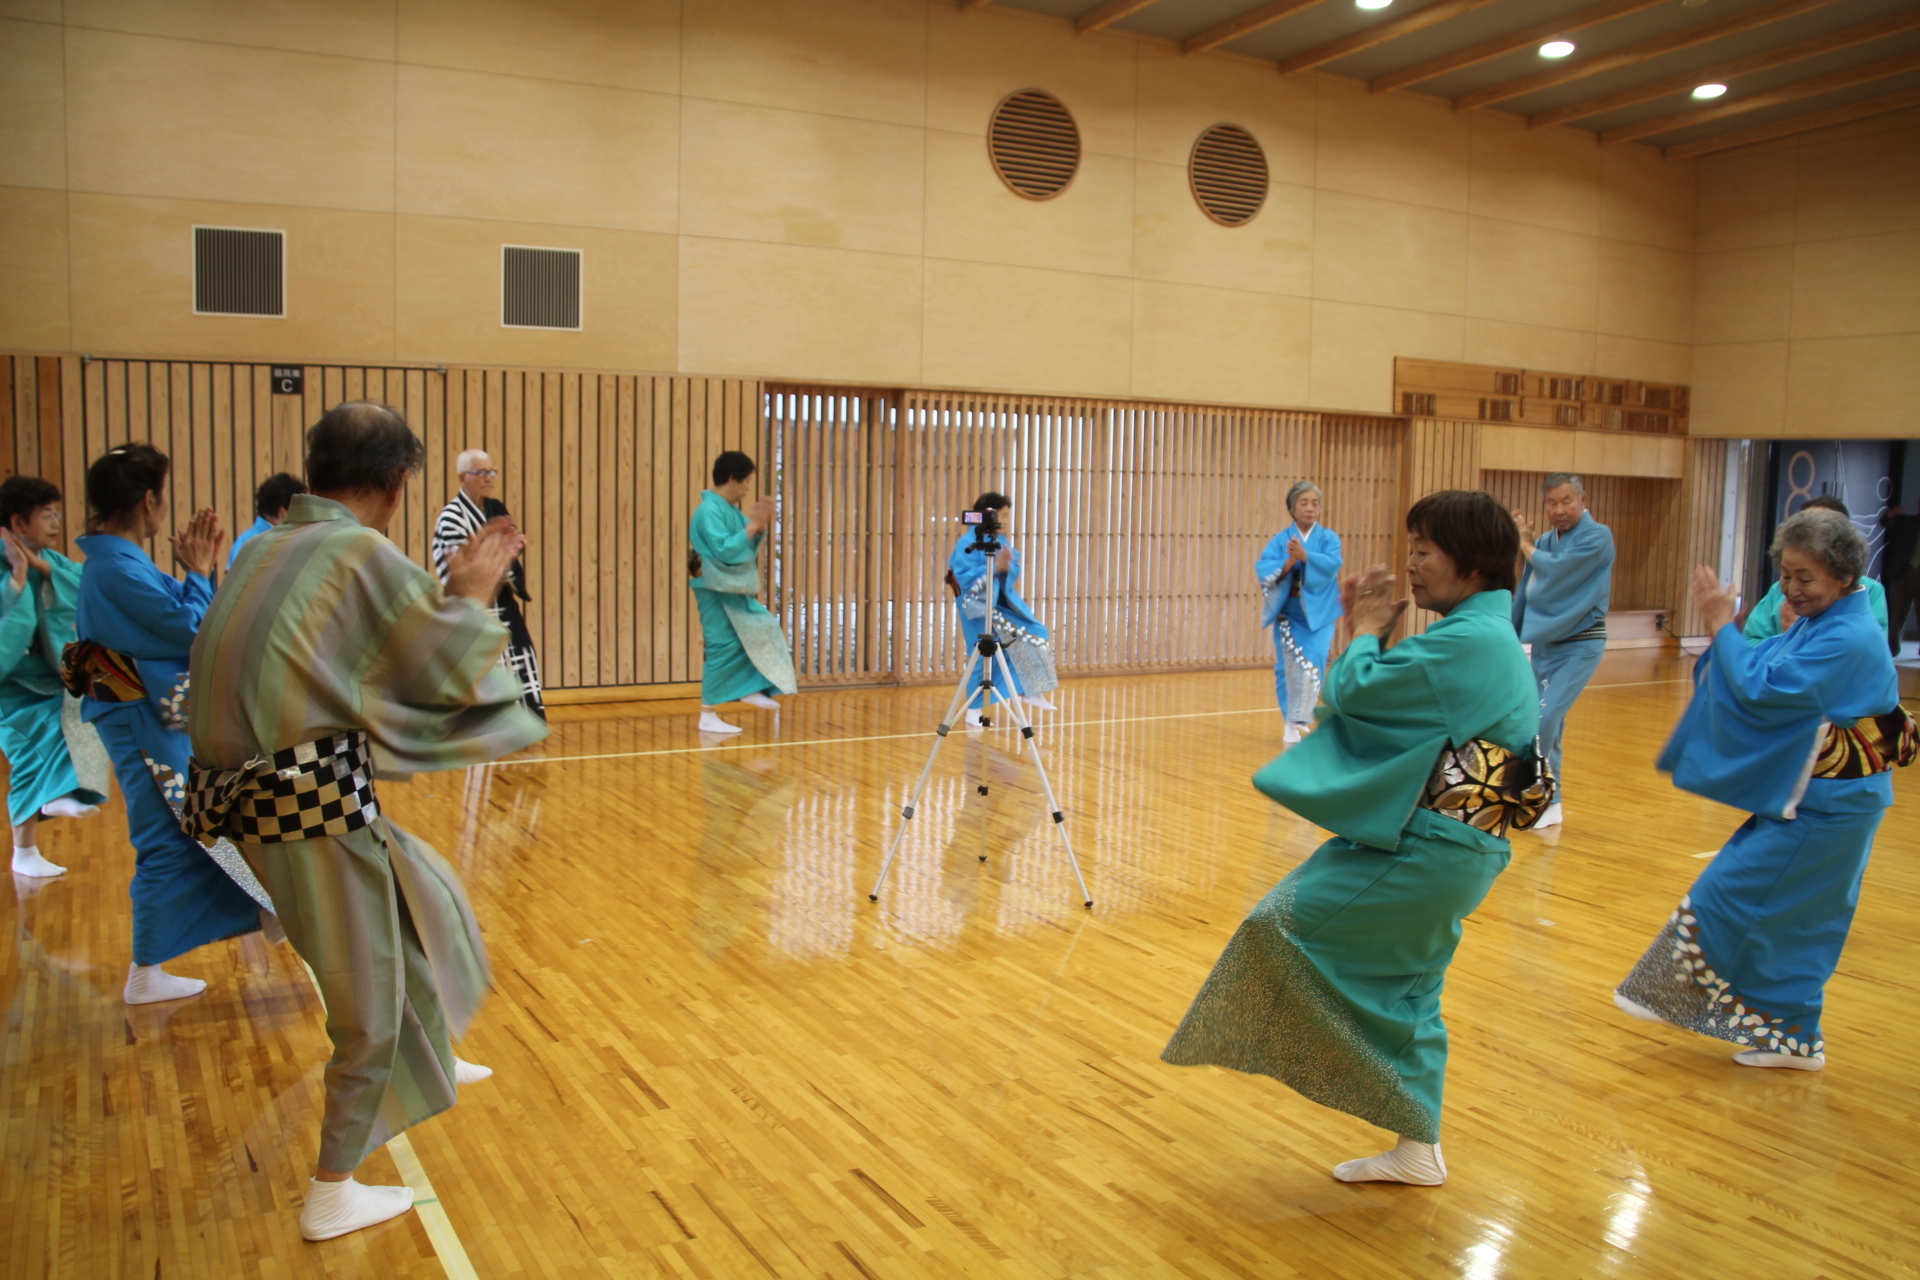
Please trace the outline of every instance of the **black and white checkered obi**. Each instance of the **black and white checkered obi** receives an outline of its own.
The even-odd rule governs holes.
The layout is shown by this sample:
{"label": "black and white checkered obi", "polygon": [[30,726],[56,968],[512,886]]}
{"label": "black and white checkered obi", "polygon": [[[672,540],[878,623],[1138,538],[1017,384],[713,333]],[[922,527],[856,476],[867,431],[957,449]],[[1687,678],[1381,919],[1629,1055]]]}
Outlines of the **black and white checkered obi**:
{"label": "black and white checkered obi", "polygon": [[188,834],[208,842],[221,836],[248,843],[275,843],[343,835],[370,825],[379,815],[368,735],[355,731],[281,750],[266,759],[253,759],[237,770],[214,769],[192,760],[181,823]]}

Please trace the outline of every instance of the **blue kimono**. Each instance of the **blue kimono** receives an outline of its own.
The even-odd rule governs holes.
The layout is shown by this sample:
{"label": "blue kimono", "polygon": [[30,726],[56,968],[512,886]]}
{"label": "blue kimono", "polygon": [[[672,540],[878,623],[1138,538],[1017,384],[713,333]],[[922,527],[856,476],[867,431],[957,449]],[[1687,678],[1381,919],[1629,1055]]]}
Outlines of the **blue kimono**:
{"label": "blue kimono", "polygon": [[[9,766],[8,803],[10,825],[18,826],[38,816],[43,805],[69,795],[87,804],[101,804],[105,795],[82,784],[63,725],[64,689],[59,675],[63,649],[73,638],[74,602],[82,567],[54,550],[40,552],[52,570],[51,577],[29,567],[25,587],[15,590],[6,551],[0,549],[0,754],[5,754]],[[91,780],[104,786],[104,778]]]}
{"label": "blue kimono", "polygon": [[214,593],[207,577],[190,573],[184,583],[160,571],[142,547],[115,534],[92,534],[77,540],[87,559],[80,581],[76,631],[81,640],[90,640],[133,661],[147,692],[143,700],[107,701],[83,697],[83,718],[97,729],[112,760],[127,806],[136,866],[130,888],[133,910],[133,959],[140,965],[157,965],[204,944],[262,928],[258,904],[201,844],[183,832],[174,805],[184,799],[190,747],[183,725],[190,648]]}
{"label": "blue kimono", "polygon": [[[1776,580],[1751,611],[1742,631],[1747,641],[1755,643],[1782,634],[1781,616],[1784,594],[1780,583]],[[1888,611],[1885,588],[1876,579],[1862,577],[1861,586],[1867,595],[1869,607],[1884,632],[1888,624]]]}
{"label": "blue kimono", "polygon": [[[982,672],[977,687],[983,691],[989,679],[1000,698],[1024,694],[1043,694],[1059,687],[1056,664],[1047,628],[1037,620],[1015,587],[1023,569],[1022,552],[1013,550],[1011,566],[1005,573],[994,572],[996,588],[993,609],[995,636],[1006,655],[1013,686],[1010,690],[997,662],[991,672]],[[976,538],[971,528],[962,534],[949,558],[949,570],[958,591],[956,605],[968,651],[975,649],[987,622],[989,553],[970,550]]]}
{"label": "blue kimono", "polygon": [[1615,544],[1610,530],[1586,512],[1566,535],[1552,529],[1536,540],[1535,552],[1524,569],[1514,601],[1513,621],[1523,643],[1531,646],[1531,665],[1541,693],[1540,738],[1556,777],[1556,802],[1564,792],[1562,741],[1566,716],[1603,658],[1606,642],[1605,619],[1609,604]]}
{"label": "blue kimono", "polygon": [[1874,835],[1893,796],[1888,755],[1836,730],[1858,729],[1881,742],[1874,718],[1900,708],[1895,669],[1865,591],[1856,591],[1776,637],[1751,646],[1731,624],[1720,629],[1698,664],[1694,697],[1657,763],[1679,787],[1752,814],[1708,866],[1618,991],[1680,1027],[1743,1046],[1807,1056],[1823,1053],[1822,995],[1846,941]]}
{"label": "blue kimono", "polygon": [[[1302,727],[1312,723],[1337,621],[1342,614],[1339,578],[1344,559],[1339,536],[1321,523],[1304,530],[1293,525],[1272,538],[1257,561],[1256,573],[1264,594],[1262,626],[1273,630],[1276,655],[1276,693],[1287,723]],[[1289,544],[1298,539],[1306,551],[1306,560],[1286,570]]]}
{"label": "blue kimono", "polygon": [[258,516],[250,526],[235,537],[230,552],[228,565],[230,568],[237,558],[243,546],[254,537],[277,526],[262,516]]}

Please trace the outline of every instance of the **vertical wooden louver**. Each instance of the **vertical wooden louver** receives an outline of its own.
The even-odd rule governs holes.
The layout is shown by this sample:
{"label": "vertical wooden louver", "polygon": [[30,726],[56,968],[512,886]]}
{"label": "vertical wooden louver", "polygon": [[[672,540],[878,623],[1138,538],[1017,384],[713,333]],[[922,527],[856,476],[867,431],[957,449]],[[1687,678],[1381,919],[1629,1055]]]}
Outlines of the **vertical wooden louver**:
{"label": "vertical wooden louver", "polygon": [[1031,200],[1046,200],[1058,195],[1069,186],[1077,171],[1082,148],[1076,124],[1064,104],[1050,94],[1037,90],[1021,90],[1010,95],[997,106],[989,123],[989,153],[996,172],[1014,193]]}
{"label": "vertical wooden louver", "polygon": [[1252,220],[1263,206],[1269,187],[1269,173],[1264,154],[1257,141],[1245,128],[1225,122],[1205,130],[1196,141],[1190,157],[1189,176],[1193,197],[1210,219],[1224,226],[1240,226]]}

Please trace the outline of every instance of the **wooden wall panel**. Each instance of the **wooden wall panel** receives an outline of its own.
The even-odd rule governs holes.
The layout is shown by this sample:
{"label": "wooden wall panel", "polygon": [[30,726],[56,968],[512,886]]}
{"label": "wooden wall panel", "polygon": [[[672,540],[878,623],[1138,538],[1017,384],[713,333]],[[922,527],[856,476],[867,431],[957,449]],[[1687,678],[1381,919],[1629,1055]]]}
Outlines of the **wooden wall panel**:
{"label": "wooden wall panel", "polygon": [[[1403,467],[1402,513],[1422,496],[1446,489],[1473,489],[1481,487],[1480,428],[1477,422],[1445,419],[1417,418],[1410,420],[1405,435]],[[1405,634],[1421,634],[1439,615],[1409,606],[1401,626]],[[1396,528],[1396,546],[1405,549],[1404,534]],[[1396,556],[1396,572],[1401,569]]]}
{"label": "wooden wall panel", "polygon": [[[1689,582],[1695,565],[1719,567],[1725,510],[1728,457],[1727,441],[1720,439],[1689,440],[1687,471],[1683,481],[1686,553],[1675,567],[1676,579],[1673,588],[1680,623],[1679,634],[1689,636],[1702,634],[1704,627],[1690,599]],[[1736,567],[1734,580],[1739,583],[1741,575]]]}

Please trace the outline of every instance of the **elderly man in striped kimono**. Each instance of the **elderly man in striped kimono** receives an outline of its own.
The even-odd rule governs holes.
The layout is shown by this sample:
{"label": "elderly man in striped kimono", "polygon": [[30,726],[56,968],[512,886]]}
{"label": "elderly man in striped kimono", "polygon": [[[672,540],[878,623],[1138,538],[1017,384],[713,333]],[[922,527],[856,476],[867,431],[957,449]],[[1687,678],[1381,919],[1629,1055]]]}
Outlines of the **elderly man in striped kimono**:
{"label": "elderly man in striped kimono", "polygon": [[[430,547],[434,569],[443,583],[447,581],[449,560],[470,538],[493,519],[512,520],[505,504],[492,496],[498,483],[499,470],[486,451],[474,449],[461,452],[456,459],[455,468],[459,489],[442,510],[435,523]],[[492,607],[494,614],[507,628],[511,639],[501,661],[520,679],[528,707],[545,718],[538,659],[522,605],[529,600],[523,562],[517,557]]]}
{"label": "elderly man in striped kimono", "polygon": [[411,1189],[359,1185],[350,1175],[374,1147],[456,1102],[456,1086],[488,1074],[454,1058],[450,1041],[464,1032],[490,980],[481,935],[459,878],[439,854],[383,816],[373,778],[470,765],[502,756],[544,738],[546,725],[522,704],[519,682],[498,662],[509,636],[489,607],[524,540],[508,524],[489,524],[450,559],[444,586],[383,536],[425,448],[395,411],[362,402],[332,409],[308,432],[306,468],[314,493],[295,498],[282,525],[259,535],[216,594],[192,650],[190,717],[193,757],[185,819],[204,838],[231,837],[268,890],[289,938],[319,984],[334,1052],[328,1066],[317,1175],[309,1186],[300,1226],[308,1240],[332,1238],[394,1217],[411,1207]]}

